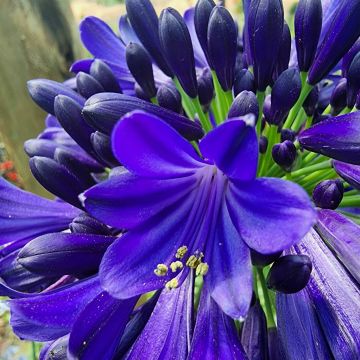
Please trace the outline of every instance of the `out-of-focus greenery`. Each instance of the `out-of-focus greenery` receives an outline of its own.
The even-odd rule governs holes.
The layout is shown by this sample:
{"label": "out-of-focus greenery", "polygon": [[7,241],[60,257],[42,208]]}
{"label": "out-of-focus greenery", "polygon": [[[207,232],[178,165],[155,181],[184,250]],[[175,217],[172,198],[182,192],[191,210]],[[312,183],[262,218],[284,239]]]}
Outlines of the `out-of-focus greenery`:
{"label": "out-of-focus greenery", "polygon": [[97,3],[102,5],[109,6],[115,5],[118,4],[122,4],[126,1],[124,0],[96,0]]}

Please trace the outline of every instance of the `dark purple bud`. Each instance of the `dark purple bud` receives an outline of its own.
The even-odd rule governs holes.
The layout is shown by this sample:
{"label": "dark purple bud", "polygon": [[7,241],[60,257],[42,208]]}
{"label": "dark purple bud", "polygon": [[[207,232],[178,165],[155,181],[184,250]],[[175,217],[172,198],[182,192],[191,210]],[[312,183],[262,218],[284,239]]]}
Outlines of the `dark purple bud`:
{"label": "dark purple bud", "polygon": [[360,92],[359,92],[356,99],[356,104],[355,105],[357,110],[360,110]]}
{"label": "dark purple bud", "polygon": [[55,142],[51,140],[43,139],[30,139],[24,142],[24,149],[26,153],[29,157],[40,156],[49,158],[53,158],[54,156],[55,151],[58,146],[59,145]]}
{"label": "dark purple bud", "polygon": [[265,97],[265,98],[263,106],[263,113],[266,121],[271,121],[271,96],[270,94]]}
{"label": "dark purple bud", "polygon": [[73,233],[93,234],[102,235],[109,235],[110,233],[109,229],[107,226],[96,219],[92,217],[86,213],[82,213],[79,215],[70,223],[69,228]]}
{"label": "dark purple bud", "polygon": [[194,23],[197,36],[204,53],[210,66],[210,61],[208,53],[207,35],[208,31],[208,26],[210,15],[212,11],[215,6],[214,0],[198,0],[195,7],[194,16]]}
{"label": "dark purple bud", "polygon": [[170,68],[162,52],[160,43],[159,32],[159,22],[154,8],[149,0],[126,0],[126,11],[132,27],[143,45],[155,61],[156,63],[163,72],[170,77],[173,77],[173,73]]}
{"label": "dark purple bud", "polygon": [[229,110],[228,118],[232,118],[239,117],[249,114],[254,114],[256,119],[258,118],[259,114],[259,108],[258,101],[255,94],[251,91],[247,91],[245,90],[236,96]]}
{"label": "dark purple bud", "polygon": [[181,96],[179,92],[176,88],[175,86],[168,84],[164,84],[159,87],[157,93],[157,99],[159,106],[168,109],[177,113],[181,113],[182,111],[182,107]]}
{"label": "dark purple bud", "polygon": [[115,76],[110,68],[107,64],[102,61],[98,59],[95,59],[92,64],[90,68],[90,75],[94,77],[102,86],[105,90],[107,92],[114,92],[121,93],[122,91]]}
{"label": "dark purple bud", "polygon": [[321,182],[317,184],[313,191],[312,197],[316,206],[325,209],[331,209],[333,210],[337,208],[341,202],[343,197],[344,189],[342,182],[339,178],[334,180],[326,180]]}
{"label": "dark purple bud", "polygon": [[266,255],[259,253],[252,249],[250,249],[251,261],[254,266],[260,267],[264,267],[272,263],[280,257],[282,253],[282,251],[271,254],[266,254]]}
{"label": "dark purple bud", "polygon": [[66,96],[62,95],[58,95],[55,99],[54,110],[57,118],[59,122],[64,129],[70,136],[73,139],[88,153],[93,153],[92,148],[90,141],[90,135],[94,130],[83,118],[81,113],[83,108],[77,102],[70,98]]}
{"label": "dark purple bud", "polygon": [[31,241],[23,247],[18,256],[18,262],[27,269],[32,272],[43,275],[50,275],[54,276],[71,275],[91,274],[97,271],[104,252],[113,241],[115,237],[89,234],[52,233],[38,237]]}
{"label": "dark purple bud", "polygon": [[45,189],[67,202],[77,207],[82,207],[78,197],[79,194],[86,190],[86,186],[63,166],[59,164],[54,160],[47,158],[38,156],[31,158],[29,162],[31,171],[36,179]]}
{"label": "dark purple bud", "polygon": [[287,294],[295,293],[303,289],[309,281],[312,269],[312,264],[310,258],[305,255],[286,255],[275,261],[271,268],[267,277],[267,284],[268,288]]}
{"label": "dark purple bud", "polygon": [[318,50],[308,75],[308,82],[313,85],[317,83],[327,75],[347,52],[358,38],[360,34],[360,27],[358,25],[360,14],[360,2],[356,0],[350,1],[343,1],[340,3],[329,28]]}
{"label": "dark purple bud", "polygon": [[93,77],[92,76],[88,74],[83,72],[79,72],[76,76],[77,91],[85,98],[88,98],[97,93],[100,93],[105,91],[101,84]]}
{"label": "dark purple bud", "polygon": [[136,110],[141,110],[157,116],[167,123],[189,140],[193,140],[201,138],[203,136],[203,132],[199,124],[169,110],[134,97],[122,94],[108,93],[102,93],[100,94],[96,94],[87,101],[83,109],[83,114],[85,118],[89,123],[100,131],[108,135],[110,135],[115,124],[120,118],[129,112]]}
{"label": "dark purple bud", "polygon": [[166,8],[161,13],[159,23],[159,36],[162,50],[166,59],[185,92],[192,98],[196,98],[198,93],[195,66],[194,53],[191,38],[186,23],[180,14],[174,8]]}
{"label": "dark purple bud", "polygon": [[291,47],[291,35],[289,27],[286,22],[284,22],[283,31],[281,40],[281,44],[277,58],[277,59],[272,77],[274,82],[279,77],[281,73],[287,69],[289,64],[290,59]]}
{"label": "dark purple bud", "polygon": [[74,153],[73,151],[65,149],[61,149],[57,148],[54,154],[54,158],[57,162],[63,166],[72,174],[77,178],[88,188],[96,184],[90,172],[102,172],[104,169],[97,167],[93,167],[92,164],[87,161],[87,158],[83,157],[78,153]]}
{"label": "dark purple bud", "polygon": [[295,13],[295,38],[298,63],[300,71],[307,72],[312,64],[314,59],[321,32],[322,24],[322,7],[321,0],[300,0]]}
{"label": "dark purple bud", "polygon": [[214,71],[215,71],[222,89],[225,91],[231,90],[233,86],[235,73],[235,67],[237,48],[237,31],[234,20],[226,8],[217,5],[212,11],[209,20],[207,37],[209,55],[210,61],[210,65]]}
{"label": "dark purple bud", "polygon": [[75,101],[82,106],[85,102],[85,99],[77,93],[71,89],[60,83],[55,81],[44,79],[36,79],[28,81],[27,85],[30,95],[36,104],[40,106],[44,110],[50,114],[55,115],[54,110],[54,103],[56,96],[61,95],[65,95],[69,97]]}
{"label": "dark purple bud", "polygon": [[352,61],[357,53],[360,52],[360,37],[345,55],[343,58],[342,63],[342,76],[345,77],[347,76],[347,72]]}
{"label": "dark purple bud", "polygon": [[246,353],[248,358],[254,360],[260,360],[267,359],[268,348],[267,339],[267,326],[266,317],[258,300],[249,310],[243,324],[241,336],[241,343]]}
{"label": "dark purple bud", "polygon": [[248,25],[248,32],[250,49],[254,64],[254,75],[258,90],[265,91],[266,87],[271,84],[273,71],[278,57],[283,32],[284,20],[284,14],[281,0],[252,0],[249,6]]}
{"label": "dark purple bud", "polygon": [[296,134],[293,130],[289,129],[282,129],[281,132],[281,142],[283,142],[287,140],[294,142],[295,140]]}
{"label": "dark purple bud", "polygon": [[305,100],[303,104],[303,107],[307,116],[313,116],[317,108],[318,101],[319,97],[319,90],[318,86],[315,86]]}
{"label": "dark purple bud", "polygon": [[134,87],[135,94],[138,98],[148,102],[151,102],[150,98],[147,95],[141,87],[137,82],[135,82]]}
{"label": "dark purple bud", "polygon": [[98,131],[95,131],[91,136],[91,140],[92,146],[98,158],[105,164],[110,167],[115,167],[119,165],[119,163],[114,156],[112,150],[111,144],[111,140],[110,136],[104,134]]}
{"label": "dark purple bud", "polygon": [[346,107],[347,101],[347,79],[343,78],[338,82],[338,83],[331,94],[330,103],[333,109],[332,111],[333,115],[337,115],[338,114]]}
{"label": "dark purple bud", "polygon": [[262,135],[259,139],[259,151],[261,154],[265,154],[267,150],[268,145],[268,141],[267,137],[263,136]]}
{"label": "dark purple bud", "polygon": [[296,159],[297,153],[295,145],[291,141],[287,140],[283,141],[285,142],[279,143],[274,145],[272,149],[272,156],[274,161],[281,167],[288,169],[292,166]]}
{"label": "dark purple bud", "polygon": [[126,61],[129,69],[136,81],[140,86],[148,97],[148,98],[152,98],[156,96],[156,89],[155,85],[152,65],[152,61],[148,53],[141,45],[134,43],[129,43],[126,48]]}
{"label": "dark purple bud", "polygon": [[200,74],[197,79],[198,87],[198,92],[200,103],[204,106],[209,105],[212,100],[214,96],[214,88],[212,76],[211,72],[209,68],[204,68]]}
{"label": "dark purple bud", "polygon": [[293,68],[289,68],[282,73],[275,82],[271,94],[271,120],[267,122],[274,124],[278,124],[282,122],[287,114],[296,102],[299,97],[301,90],[302,86],[301,82],[300,75],[297,69]]}
{"label": "dark purple bud", "polygon": [[360,51],[354,58],[351,63],[348,70],[347,75],[347,105],[349,108],[353,108],[356,102],[356,98],[358,93],[360,89]]}
{"label": "dark purple bud", "polygon": [[250,71],[246,69],[242,69],[238,74],[236,74],[234,82],[234,86],[233,91],[234,89],[234,95],[236,96],[240,93],[245,90],[249,91],[256,92],[255,81],[253,74]]}

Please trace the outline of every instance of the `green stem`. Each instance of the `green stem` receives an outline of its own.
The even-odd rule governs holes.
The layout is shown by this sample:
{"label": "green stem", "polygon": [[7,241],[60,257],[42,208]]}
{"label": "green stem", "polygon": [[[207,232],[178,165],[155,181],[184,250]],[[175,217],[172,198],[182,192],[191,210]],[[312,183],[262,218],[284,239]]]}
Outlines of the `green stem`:
{"label": "green stem", "polygon": [[272,310],[270,297],[269,296],[265,278],[263,272],[261,268],[257,268],[257,271],[260,284],[262,288],[263,293],[263,297],[265,308],[265,312],[267,320],[267,328],[271,328],[276,326]]}
{"label": "green stem", "polygon": [[36,346],[35,342],[31,342],[32,348],[32,359],[35,360],[37,359],[37,355]]}
{"label": "green stem", "polygon": [[344,197],[339,206],[340,207],[356,207],[360,206],[360,197],[359,195],[351,196]]}
{"label": "green stem", "polygon": [[303,155],[302,163],[302,166],[307,164],[311,162],[318,156],[319,156],[319,154],[312,152],[307,153],[304,157]]}
{"label": "green stem", "polygon": [[277,130],[278,132],[278,127],[274,125],[270,125],[269,131],[268,134],[268,146],[266,152],[263,157],[262,160],[259,173],[259,176],[264,176],[266,172],[270,166],[272,157],[271,152],[272,154],[272,149],[273,145],[277,142],[278,135]]}
{"label": "green stem", "polygon": [[203,111],[198,97],[194,98],[196,99],[192,99],[192,102],[196,112],[196,114],[199,118],[203,128],[204,129],[206,133],[212,130],[212,126],[209,119],[204,113]]}
{"label": "green stem", "polygon": [[331,114],[332,108],[331,104],[329,104],[326,108],[323,113],[323,115],[330,114]]}
{"label": "green stem", "polygon": [[301,126],[304,121],[304,120],[306,116],[305,112],[301,107],[291,127],[291,129],[297,132]]}
{"label": "green stem", "polygon": [[218,109],[218,113],[222,115],[221,116],[220,123],[222,123],[227,117],[228,112],[232,102],[232,98],[230,101],[230,97],[228,93],[223,90],[217,76],[215,71],[212,71],[212,75],[213,79],[215,94],[215,102]]}
{"label": "green stem", "polygon": [[344,193],[344,197],[352,196],[355,195],[359,195],[359,191],[355,189],[349,191],[345,192]]}
{"label": "green stem", "polygon": [[315,171],[316,171],[329,168],[331,167],[331,162],[330,160],[326,160],[326,161],[306,167],[300,169],[295,171],[292,173],[293,177],[297,177],[309,174]]}
{"label": "green stem", "polygon": [[308,84],[306,80],[307,76],[307,72],[301,72],[302,73],[300,73],[303,86],[302,84],[302,89],[299,97],[297,101],[291,110],[285,123],[284,124],[284,128],[290,128],[294,121],[298,113],[307,97],[311,91],[313,87],[312,85]]}
{"label": "green stem", "polygon": [[183,89],[179,81],[175,76],[173,79],[173,80],[176,87],[180,93],[182,101],[182,105],[187,115],[190,119],[194,120],[196,111],[194,108],[191,98],[189,97]]}
{"label": "green stem", "polygon": [[263,112],[263,108],[265,97],[265,92],[260,92],[259,90],[256,94],[259,106],[259,115],[257,121],[256,129],[258,136],[260,138],[262,121]]}
{"label": "green stem", "polygon": [[154,97],[150,99],[151,103],[155,105],[158,105],[158,102],[156,97]]}
{"label": "green stem", "polygon": [[339,115],[342,115],[347,114],[351,112],[352,112],[352,108],[346,107],[345,107]]}

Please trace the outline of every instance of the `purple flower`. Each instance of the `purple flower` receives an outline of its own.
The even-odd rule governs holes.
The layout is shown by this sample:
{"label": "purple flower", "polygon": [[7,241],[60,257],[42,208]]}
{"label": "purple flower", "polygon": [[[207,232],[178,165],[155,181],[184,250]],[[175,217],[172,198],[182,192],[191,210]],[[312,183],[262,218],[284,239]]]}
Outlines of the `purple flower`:
{"label": "purple flower", "polygon": [[[244,316],[248,308],[251,295],[251,279],[249,247],[261,253],[272,253],[286,248],[300,240],[314,223],[315,213],[304,191],[295,184],[281,180],[268,178],[255,179],[257,164],[257,152],[258,146],[254,128],[239,120],[230,121],[210,132],[200,143],[200,149],[204,159],[200,158],[189,144],[160,119],[145,113],[135,112],[124,118],[115,128],[113,134],[113,150],[115,155],[129,171],[113,177],[85,192],[85,207],[90,213],[110,225],[131,230],[112,245],[105,255],[100,268],[100,275],[103,286],[109,293],[118,298],[126,298],[159,288],[174,281],[180,282],[190,268],[203,261],[209,266],[209,291],[226,313],[236,318]],[[172,274],[169,270],[162,276],[156,276],[156,269],[172,266],[183,249],[188,251],[180,257],[185,265],[183,272],[180,267]],[[242,296],[233,297],[239,287],[243,287]],[[264,238],[268,232],[273,234],[272,239]],[[136,154],[129,149],[136,146]],[[265,208],[259,208],[259,200]],[[230,144],[226,148],[219,144]]]}

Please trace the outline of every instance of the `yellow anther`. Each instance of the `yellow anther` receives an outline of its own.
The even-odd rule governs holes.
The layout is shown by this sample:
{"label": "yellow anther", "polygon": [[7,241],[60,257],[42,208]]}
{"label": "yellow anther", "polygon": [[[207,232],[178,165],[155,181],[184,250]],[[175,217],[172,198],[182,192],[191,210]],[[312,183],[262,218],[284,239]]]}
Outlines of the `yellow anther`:
{"label": "yellow anther", "polygon": [[183,263],[180,261],[174,261],[176,262],[172,262],[170,265],[170,269],[171,267],[172,272],[175,272],[182,269],[183,267]]}
{"label": "yellow anther", "polygon": [[187,252],[188,250],[187,246],[184,245],[177,249],[177,251],[175,257],[178,259],[182,259]]}
{"label": "yellow anther", "polygon": [[175,278],[172,279],[165,284],[165,287],[169,290],[173,289],[178,287],[179,283],[178,285],[178,280]]}
{"label": "yellow anther", "polygon": [[207,263],[201,263],[197,266],[196,271],[196,276],[204,276],[208,273],[209,267]]}
{"label": "yellow anther", "polygon": [[154,272],[156,275],[162,277],[160,276],[164,276],[166,275],[168,271],[168,267],[164,264],[158,264],[156,270],[155,268]]}
{"label": "yellow anther", "polygon": [[202,260],[194,255],[191,255],[187,260],[186,265],[191,268],[195,270],[200,263],[201,261]]}

